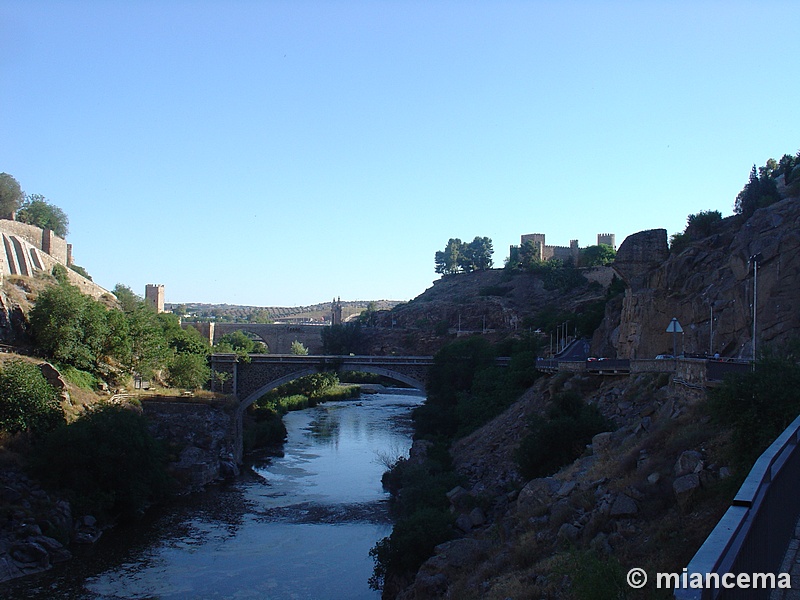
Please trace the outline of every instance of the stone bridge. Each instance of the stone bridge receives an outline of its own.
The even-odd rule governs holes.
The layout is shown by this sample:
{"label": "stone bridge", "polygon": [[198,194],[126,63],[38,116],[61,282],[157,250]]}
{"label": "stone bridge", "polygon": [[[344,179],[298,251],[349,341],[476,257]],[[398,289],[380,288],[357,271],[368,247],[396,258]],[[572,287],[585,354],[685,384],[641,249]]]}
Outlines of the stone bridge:
{"label": "stone bridge", "polygon": [[325,328],[324,325],[290,324],[227,323],[191,322],[182,322],[182,327],[192,327],[198,330],[205,339],[213,346],[223,335],[240,330],[250,333],[267,345],[270,354],[288,354],[291,350],[291,345],[295,340],[301,342],[313,355],[322,351],[322,333]]}
{"label": "stone bridge", "polygon": [[238,463],[242,458],[242,423],[245,410],[268,391],[305,375],[328,371],[357,371],[382,375],[424,391],[428,371],[433,362],[433,356],[370,356],[274,355],[250,355],[250,362],[238,360],[236,354],[215,354],[211,356],[213,391],[233,395],[239,400],[236,411],[237,440],[235,444]]}

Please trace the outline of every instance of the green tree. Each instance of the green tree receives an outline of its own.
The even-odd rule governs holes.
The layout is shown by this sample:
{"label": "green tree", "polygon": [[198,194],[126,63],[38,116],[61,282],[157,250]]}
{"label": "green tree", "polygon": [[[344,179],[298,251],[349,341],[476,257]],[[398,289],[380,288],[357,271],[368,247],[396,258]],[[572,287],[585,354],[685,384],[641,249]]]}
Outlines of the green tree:
{"label": "green tree", "polygon": [[607,265],[614,261],[616,252],[612,246],[604,244],[597,244],[599,245],[589,246],[580,250],[580,255],[579,260],[580,266],[590,267]]}
{"label": "green tree", "polygon": [[51,230],[59,237],[64,238],[68,234],[69,220],[67,216],[62,209],[49,202],[43,195],[36,194],[26,196],[17,212],[17,220],[32,225],[45,229]]}
{"label": "green tree", "polygon": [[70,265],[70,268],[75,272],[87,279],[87,280],[92,281],[92,277],[91,276],[86,270],[86,269],[78,265],[72,264],[74,265]]}
{"label": "green tree", "polygon": [[144,299],[133,292],[131,288],[120,283],[117,283],[113,291],[123,311],[127,313],[132,311],[140,304],[144,304]]}
{"label": "green tree", "polygon": [[209,380],[211,375],[211,371],[206,357],[200,354],[180,353],[174,356],[169,363],[167,375],[167,380],[170,386],[187,389],[198,389],[204,387]]}
{"label": "green tree", "polygon": [[220,339],[217,345],[216,351],[220,352],[225,351],[218,348],[226,348],[230,347],[231,351],[240,354],[264,354],[269,353],[266,345],[253,339],[243,330],[235,330],[237,331],[223,335]]}
{"label": "green tree", "polygon": [[465,272],[480,271],[490,269],[493,265],[492,255],[494,251],[491,238],[476,236],[473,241],[468,244],[463,244],[460,254],[459,267]]}
{"label": "green tree", "polygon": [[613,429],[613,424],[603,417],[596,406],[586,404],[577,392],[567,391],[555,396],[547,418],[535,417],[530,420],[528,434],[521,442],[516,454],[521,474],[527,479],[551,475],[580,456],[595,434]]}
{"label": "green tree", "polygon": [[464,243],[458,238],[451,238],[444,250],[435,252],[435,272],[444,275],[462,272],[469,272],[490,269],[493,265],[492,257],[493,251],[492,240],[487,237],[476,236],[472,242]]}
{"label": "green tree", "polygon": [[361,354],[363,349],[364,336],[359,322],[337,325],[333,325],[323,328],[322,335],[323,353],[330,355]]}
{"label": "green tree", "polygon": [[130,518],[141,512],[147,505],[166,496],[171,488],[165,469],[166,454],[161,443],[150,434],[146,417],[133,411],[116,405],[106,404],[84,414],[71,424],[57,429],[35,446],[30,461],[30,467],[34,475],[47,486],[63,492],[74,506],[77,514],[91,514],[104,521],[110,521],[118,517]]}
{"label": "green tree", "polygon": [[107,343],[106,339],[110,332],[106,309],[94,300],[82,294],[79,289],[68,284],[63,284],[41,290],[29,315],[32,333],[38,347],[55,360],[69,364],[83,370],[95,371],[103,349]]}
{"label": "green tree", "polygon": [[152,377],[165,363],[170,356],[170,350],[157,314],[142,303],[131,311],[125,313],[127,318],[131,343],[131,352],[127,365],[132,372],[147,378]]}
{"label": "green tree", "polygon": [[308,349],[302,343],[297,340],[294,340],[291,345],[291,351],[290,351],[292,355],[308,355],[309,353]]}
{"label": "green tree", "polygon": [[731,427],[733,431],[732,441],[734,458],[745,471],[768,446],[800,413],[800,396],[796,393],[800,386],[800,340],[795,339],[778,348],[766,347],[756,363],[755,369],[726,378],[721,386],[710,391],[710,407],[713,416],[720,422]]}
{"label": "green tree", "polygon": [[435,254],[435,272],[442,275],[453,274],[459,272],[461,263],[463,262],[462,255],[464,244],[459,238],[451,238],[443,251],[437,251]]}
{"label": "green tree", "polygon": [[28,430],[37,433],[45,432],[64,422],[64,416],[56,389],[48,383],[36,365],[20,360],[13,360],[4,364],[0,372],[0,430],[10,433],[15,433]]}
{"label": "green tree", "polygon": [[20,206],[24,199],[24,195],[18,182],[14,177],[6,173],[0,173],[0,218],[6,219],[10,219],[15,212]]}
{"label": "green tree", "polygon": [[765,207],[781,199],[777,190],[776,183],[772,176],[774,170],[769,162],[766,166],[761,168],[760,175],[755,165],[753,165],[748,182],[738,195],[735,202],[734,211],[738,214],[749,217],[759,208]]}

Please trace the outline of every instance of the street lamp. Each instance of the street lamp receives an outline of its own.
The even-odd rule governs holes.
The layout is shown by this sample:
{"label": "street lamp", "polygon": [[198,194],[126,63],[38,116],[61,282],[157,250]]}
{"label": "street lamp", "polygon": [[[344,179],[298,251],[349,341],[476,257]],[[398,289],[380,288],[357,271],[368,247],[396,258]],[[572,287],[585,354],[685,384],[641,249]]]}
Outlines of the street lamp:
{"label": "street lamp", "polygon": [[758,263],[764,259],[760,252],[749,257],[748,265],[752,262],[754,270],[753,306],[752,344],[752,357],[753,363],[755,366],[756,356],[756,344],[757,322],[757,279]]}

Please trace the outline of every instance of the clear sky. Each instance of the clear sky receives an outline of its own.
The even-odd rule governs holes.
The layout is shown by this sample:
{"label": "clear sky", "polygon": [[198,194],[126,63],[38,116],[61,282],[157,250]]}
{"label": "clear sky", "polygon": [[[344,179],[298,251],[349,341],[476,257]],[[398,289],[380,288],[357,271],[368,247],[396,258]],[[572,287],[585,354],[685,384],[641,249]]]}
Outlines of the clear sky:
{"label": "clear sky", "polygon": [[800,150],[800,79],[796,76],[800,2],[728,1],[344,1],[80,1],[0,0],[0,171],[13,175],[27,193],[42,194],[68,214],[75,259],[105,288],[122,282],[143,295],[145,283],[164,283],[168,302],[207,302],[272,306],[304,305],[331,300],[412,299],[434,282],[434,254],[452,238],[491,237],[498,267],[522,234],[542,232],[552,245],[594,245],[597,233],[616,233],[618,246],[627,235],[653,227],[682,232],[687,214],[716,209],[727,216],[753,165]]}

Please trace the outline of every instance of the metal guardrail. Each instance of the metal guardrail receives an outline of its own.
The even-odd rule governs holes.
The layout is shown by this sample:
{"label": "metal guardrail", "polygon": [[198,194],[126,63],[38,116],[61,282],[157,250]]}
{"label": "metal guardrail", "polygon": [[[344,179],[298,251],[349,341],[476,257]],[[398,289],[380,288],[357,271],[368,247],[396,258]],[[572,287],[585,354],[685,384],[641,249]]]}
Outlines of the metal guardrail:
{"label": "metal guardrail", "polygon": [[[757,460],[726,513],[691,560],[686,569],[689,577],[696,573],[701,574],[704,580],[707,573],[773,573],[777,575],[800,513],[800,452],[797,445],[800,440],[800,417],[798,417],[771,445]],[[771,589],[692,589],[680,588],[673,591],[675,600],[716,600],[769,598]]]}

